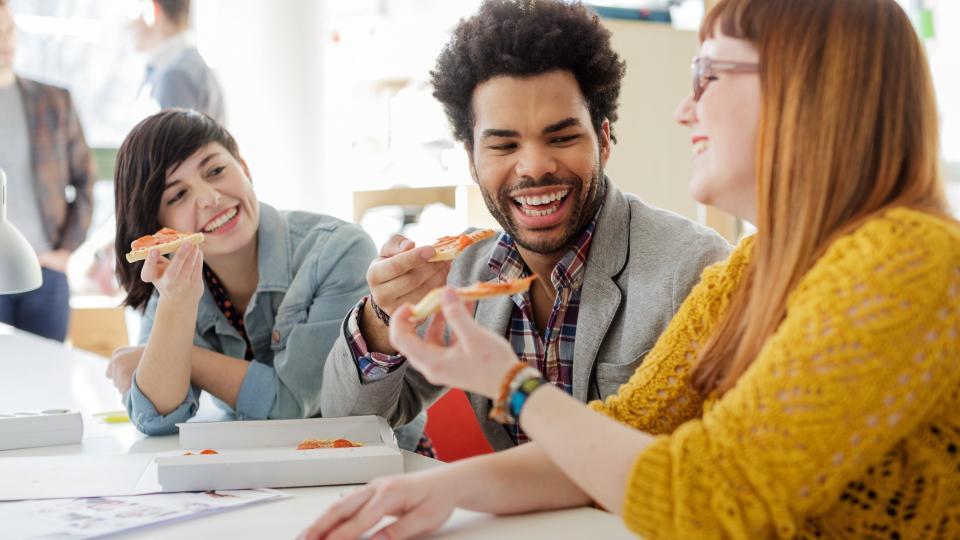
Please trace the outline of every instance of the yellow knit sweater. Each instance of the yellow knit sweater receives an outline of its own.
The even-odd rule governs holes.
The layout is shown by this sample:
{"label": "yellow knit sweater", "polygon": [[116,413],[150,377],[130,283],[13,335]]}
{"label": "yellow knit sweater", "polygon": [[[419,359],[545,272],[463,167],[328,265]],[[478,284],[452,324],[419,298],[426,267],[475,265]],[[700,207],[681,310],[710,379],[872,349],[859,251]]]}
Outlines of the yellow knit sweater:
{"label": "yellow knit sweater", "polygon": [[807,274],[789,298],[786,318],[735,387],[719,399],[704,400],[685,382],[699,343],[703,343],[726,305],[750,257],[752,242],[747,239],[727,260],[708,269],[643,364],[614,397],[590,405],[598,411],[658,437],[638,456],[628,482],[623,514],[629,528],[648,539],[661,538],[960,538],[960,226],[916,211],[897,209],[871,220],[852,233],[837,240]]}

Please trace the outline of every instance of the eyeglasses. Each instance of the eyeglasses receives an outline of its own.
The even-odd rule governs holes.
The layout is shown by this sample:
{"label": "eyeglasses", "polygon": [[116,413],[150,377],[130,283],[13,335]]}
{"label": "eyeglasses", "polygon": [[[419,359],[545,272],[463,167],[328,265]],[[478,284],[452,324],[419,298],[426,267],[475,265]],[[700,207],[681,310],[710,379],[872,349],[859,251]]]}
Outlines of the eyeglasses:
{"label": "eyeglasses", "polygon": [[711,81],[716,80],[716,72],[744,73],[750,73],[759,71],[759,63],[753,63],[737,62],[729,61],[715,60],[708,57],[694,57],[692,64],[693,94],[694,101],[698,101],[703,94],[707,86]]}

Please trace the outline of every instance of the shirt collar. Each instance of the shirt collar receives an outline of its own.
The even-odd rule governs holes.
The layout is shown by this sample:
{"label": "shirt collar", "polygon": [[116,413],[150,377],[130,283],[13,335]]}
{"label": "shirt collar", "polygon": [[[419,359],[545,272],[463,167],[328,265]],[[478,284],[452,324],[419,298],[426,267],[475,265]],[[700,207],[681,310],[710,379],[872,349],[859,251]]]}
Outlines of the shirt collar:
{"label": "shirt collar", "polygon": [[289,250],[288,252],[289,232],[286,224],[280,213],[273,207],[264,203],[259,203],[260,211],[258,233],[258,268],[259,276],[257,288],[257,292],[266,291],[285,291],[291,282],[292,276]]}
{"label": "shirt collar", "polygon": [[[593,235],[602,207],[601,207],[581,233],[578,239],[568,250],[551,272],[551,281],[555,289],[559,290],[570,287],[577,288],[582,284],[586,262],[589,256],[589,251]],[[529,271],[518,250],[514,239],[508,233],[502,232],[499,237],[497,243],[488,261],[488,267],[496,275],[499,282],[504,282],[524,277]]]}

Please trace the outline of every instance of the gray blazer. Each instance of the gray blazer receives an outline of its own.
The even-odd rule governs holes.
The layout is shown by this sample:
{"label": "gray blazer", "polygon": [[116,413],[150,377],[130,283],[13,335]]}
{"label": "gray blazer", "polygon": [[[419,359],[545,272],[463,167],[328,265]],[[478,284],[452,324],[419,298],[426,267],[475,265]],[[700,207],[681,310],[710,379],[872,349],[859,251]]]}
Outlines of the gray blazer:
{"label": "gray blazer", "polygon": [[[584,402],[612,395],[633,374],[699,278],[702,268],[728,256],[730,245],[714,232],[678,215],[646,205],[634,195],[623,193],[608,179],[606,197],[593,238],[582,288],[575,344],[572,393],[575,398]],[[405,363],[384,378],[364,384],[345,338],[342,334],[332,349],[325,365],[320,407],[326,417],[372,414],[383,416],[396,426],[408,422],[442,395],[447,388],[432,385],[417,371]],[[480,243],[455,259],[447,282],[456,286],[496,279],[486,264],[497,242],[495,238]],[[505,336],[514,304],[509,296],[478,301],[475,317],[480,324]],[[491,404],[488,398],[470,394],[469,398],[482,429],[495,450],[506,449],[515,445],[505,428],[487,418]]]}

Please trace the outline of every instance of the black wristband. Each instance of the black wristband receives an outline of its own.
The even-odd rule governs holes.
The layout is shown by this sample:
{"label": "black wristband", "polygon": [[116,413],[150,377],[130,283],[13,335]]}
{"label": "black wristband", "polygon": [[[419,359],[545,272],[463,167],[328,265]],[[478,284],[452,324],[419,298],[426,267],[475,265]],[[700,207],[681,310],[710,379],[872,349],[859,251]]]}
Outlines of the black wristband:
{"label": "black wristband", "polygon": [[391,320],[390,315],[385,312],[373,299],[372,295],[369,296],[369,301],[375,315],[384,325],[389,326]]}

